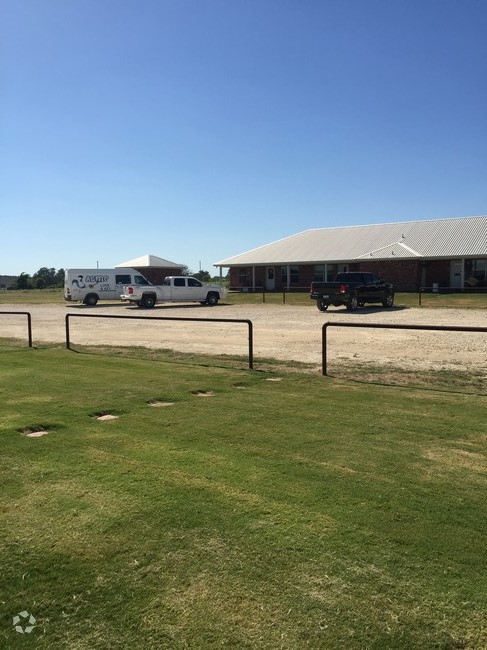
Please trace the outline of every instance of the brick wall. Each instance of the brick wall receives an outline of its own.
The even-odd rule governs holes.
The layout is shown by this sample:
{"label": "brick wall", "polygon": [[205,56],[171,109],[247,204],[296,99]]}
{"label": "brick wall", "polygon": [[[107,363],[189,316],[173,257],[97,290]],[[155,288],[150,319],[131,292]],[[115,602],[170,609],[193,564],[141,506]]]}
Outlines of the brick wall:
{"label": "brick wall", "polygon": [[[372,272],[393,284],[396,291],[417,291],[421,285],[431,287],[433,283],[438,283],[440,287],[446,287],[450,285],[450,260],[443,260],[422,262],[415,259],[409,260],[394,260],[350,262],[348,266],[350,271]],[[230,268],[230,288],[242,287],[252,288],[252,266],[242,268],[236,267]],[[300,265],[298,282],[290,283],[290,288],[308,288],[314,278],[314,265]],[[265,286],[266,266],[255,267],[255,286],[259,291]],[[288,285],[282,281],[283,269],[287,267],[280,265],[275,265],[275,290],[281,290]],[[245,270],[245,281],[240,283],[241,272]],[[334,272],[337,273],[338,265],[334,265]]]}
{"label": "brick wall", "polygon": [[421,264],[416,260],[395,260],[391,261],[386,260],[382,261],[360,261],[360,271],[374,273],[388,282],[393,283],[395,291],[417,291],[421,282]]}
{"label": "brick wall", "polygon": [[438,283],[440,287],[450,287],[450,260],[438,260],[436,261],[432,261],[424,262],[424,286],[428,287],[432,287],[433,283]]}

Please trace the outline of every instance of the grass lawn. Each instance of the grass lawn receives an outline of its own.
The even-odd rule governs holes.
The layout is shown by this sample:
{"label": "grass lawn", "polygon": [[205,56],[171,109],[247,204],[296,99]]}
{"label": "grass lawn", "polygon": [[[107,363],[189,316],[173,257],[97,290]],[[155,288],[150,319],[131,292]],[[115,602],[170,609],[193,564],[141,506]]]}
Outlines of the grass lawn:
{"label": "grass lawn", "polygon": [[[47,349],[0,348],[1,529],[0,647],[11,649],[228,648],[461,649],[487,648],[485,454],[487,397],[363,384],[302,374],[284,375]],[[26,610],[37,619],[30,635],[15,632],[11,617]],[[26,436],[35,429],[50,431],[43,437]],[[96,418],[105,413],[119,417],[105,422]]]}

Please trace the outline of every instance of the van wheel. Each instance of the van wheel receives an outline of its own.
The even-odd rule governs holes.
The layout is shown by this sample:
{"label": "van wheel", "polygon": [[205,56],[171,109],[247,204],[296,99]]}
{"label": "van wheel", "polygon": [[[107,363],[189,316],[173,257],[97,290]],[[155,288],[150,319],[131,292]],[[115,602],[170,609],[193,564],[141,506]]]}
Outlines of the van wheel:
{"label": "van wheel", "polygon": [[98,300],[98,296],[95,294],[90,294],[86,295],[83,301],[84,304],[88,306],[94,306],[97,304]]}
{"label": "van wheel", "polygon": [[219,299],[219,295],[216,293],[209,293],[207,296],[206,300],[206,304],[209,306],[214,306],[218,304]]}
{"label": "van wheel", "polygon": [[155,297],[150,295],[146,295],[148,296],[143,296],[142,300],[140,302],[141,306],[145,308],[153,308],[155,304]]}

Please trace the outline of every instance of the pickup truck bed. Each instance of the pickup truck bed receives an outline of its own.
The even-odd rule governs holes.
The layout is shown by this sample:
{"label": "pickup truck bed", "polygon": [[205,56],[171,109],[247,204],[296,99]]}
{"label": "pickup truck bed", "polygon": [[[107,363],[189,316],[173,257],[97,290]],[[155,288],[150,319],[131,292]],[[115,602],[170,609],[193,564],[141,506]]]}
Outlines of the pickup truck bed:
{"label": "pickup truck bed", "polygon": [[310,299],[315,300],[320,311],[326,311],[330,305],[337,306],[345,305],[348,310],[353,311],[368,303],[381,303],[385,307],[391,307],[394,303],[394,290],[392,285],[372,273],[361,272],[339,273],[334,282],[312,282],[310,292]]}

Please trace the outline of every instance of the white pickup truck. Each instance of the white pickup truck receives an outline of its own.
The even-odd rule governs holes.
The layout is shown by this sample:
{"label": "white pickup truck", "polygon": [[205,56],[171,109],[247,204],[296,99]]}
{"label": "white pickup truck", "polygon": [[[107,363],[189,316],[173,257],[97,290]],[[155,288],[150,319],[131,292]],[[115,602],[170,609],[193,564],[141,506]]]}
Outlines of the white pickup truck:
{"label": "white pickup truck", "polygon": [[151,308],[158,302],[198,302],[203,305],[215,306],[219,300],[226,297],[227,292],[225,287],[218,285],[212,285],[204,284],[195,278],[184,276],[169,276],[164,279],[163,285],[151,285],[147,286],[135,285],[123,286],[123,292],[120,297],[122,301],[128,301],[136,304],[140,307]]}

